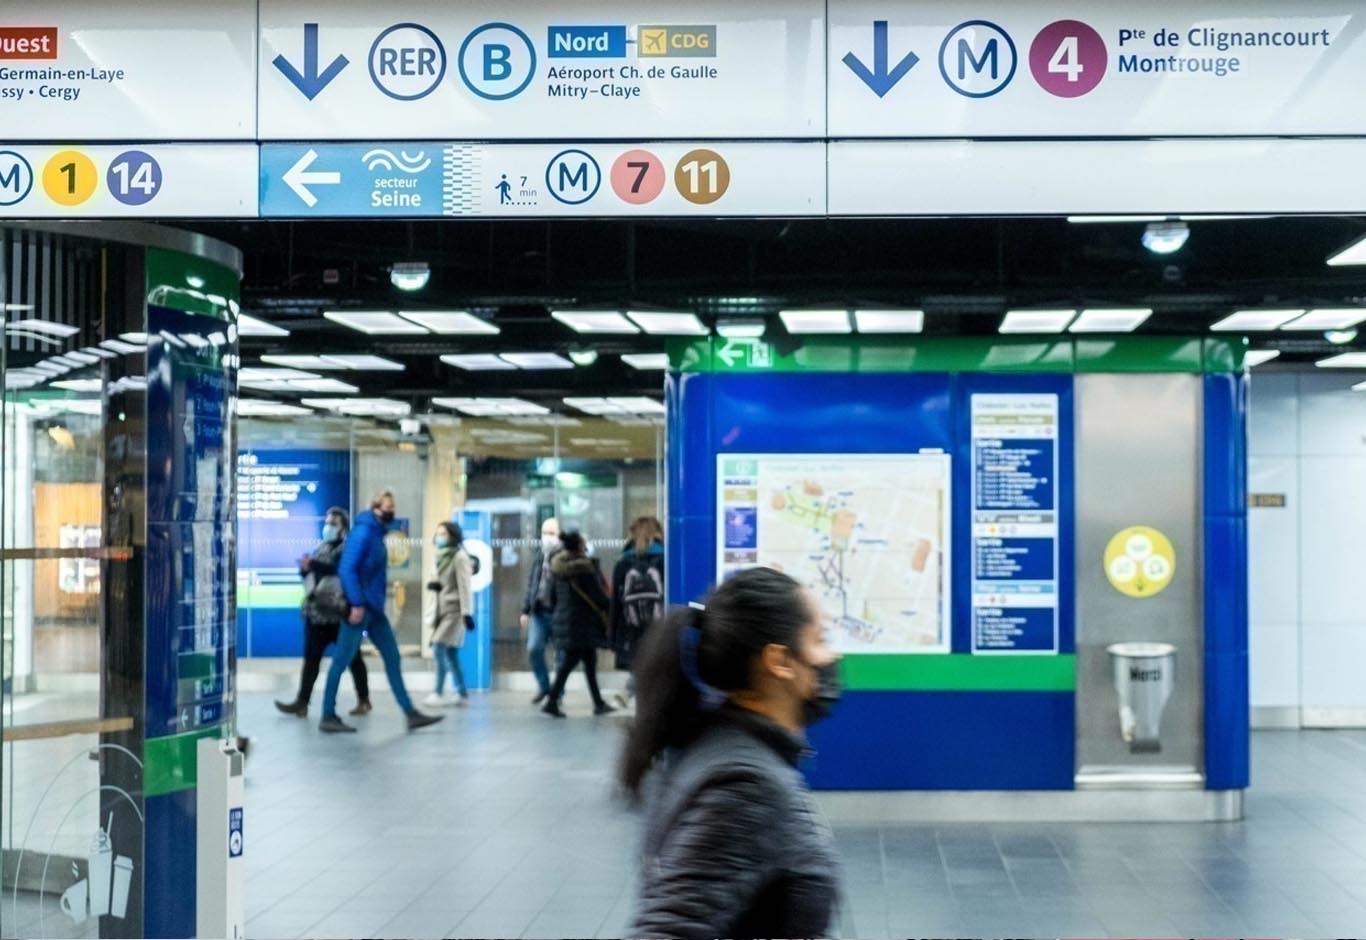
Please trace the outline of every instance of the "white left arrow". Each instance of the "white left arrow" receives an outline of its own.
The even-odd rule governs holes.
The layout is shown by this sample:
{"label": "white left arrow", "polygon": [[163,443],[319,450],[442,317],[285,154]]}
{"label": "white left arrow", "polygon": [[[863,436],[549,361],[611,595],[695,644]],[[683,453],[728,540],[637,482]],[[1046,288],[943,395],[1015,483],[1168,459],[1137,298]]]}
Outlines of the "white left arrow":
{"label": "white left arrow", "polygon": [[332,185],[341,183],[341,173],[337,171],[312,171],[308,169],[318,157],[317,152],[311,148],[283,175],[283,180],[308,207],[312,208],[317,205],[318,199],[308,187],[310,185]]}

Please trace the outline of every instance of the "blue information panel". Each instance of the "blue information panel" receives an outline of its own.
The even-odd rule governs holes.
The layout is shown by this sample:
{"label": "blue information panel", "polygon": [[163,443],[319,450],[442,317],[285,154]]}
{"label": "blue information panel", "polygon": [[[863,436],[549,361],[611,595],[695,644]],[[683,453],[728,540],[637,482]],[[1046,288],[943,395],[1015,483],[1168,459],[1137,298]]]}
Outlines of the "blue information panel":
{"label": "blue information panel", "polygon": [[1058,493],[1058,400],[1055,394],[973,394],[972,399],[972,531],[973,535],[972,652],[978,654],[1055,654],[1059,650]]}
{"label": "blue information panel", "polygon": [[260,159],[261,207],[262,215],[344,217],[439,217],[456,207],[446,206],[447,180],[462,180],[459,155],[463,150],[434,143],[413,142],[377,144],[263,144]]}
{"label": "blue information panel", "polygon": [[350,455],[344,450],[274,449],[242,452],[237,455],[239,549],[238,572],[238,646],[244,656],[296,656],[302,653],[301,619],[302,584],[298,566],[300,557],[313,551],[320,539],[325,514],[329,508],[350,506]]}

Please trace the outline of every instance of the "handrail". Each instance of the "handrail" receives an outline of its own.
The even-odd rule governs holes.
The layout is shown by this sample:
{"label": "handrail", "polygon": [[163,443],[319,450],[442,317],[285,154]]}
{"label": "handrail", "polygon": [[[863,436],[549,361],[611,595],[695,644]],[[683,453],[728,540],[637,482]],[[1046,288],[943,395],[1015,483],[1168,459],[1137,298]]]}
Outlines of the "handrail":
{"label": "handrail", "polygon": [[81,559],[126,561],[132,558],[132,548],[125,546],[111,546],[106,547],[74,548],[21,548],[0,550],[0,561],[50,560],[57,559]]}
{"label": "handrail", "polygon": [[114,718],[90,718],[18,725],[0,729],[0,740],[7,742],[26,740],[45,740],[79,734],[94,734],[113,733],[133,730],[134,720],[130,717],[116,717]]}

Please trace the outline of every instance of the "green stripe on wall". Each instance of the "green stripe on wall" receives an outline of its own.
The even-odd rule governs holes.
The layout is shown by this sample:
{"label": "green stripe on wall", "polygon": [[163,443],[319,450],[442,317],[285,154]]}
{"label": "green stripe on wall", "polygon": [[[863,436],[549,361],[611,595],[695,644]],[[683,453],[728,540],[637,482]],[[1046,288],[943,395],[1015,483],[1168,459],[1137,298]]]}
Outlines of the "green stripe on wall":
{"label": "green stripe on wall", "polygon": [[202,738],[215,738],[220,736],[220,728],[215,726],[183,734],[157,738],[148,738],[144,744],[144,758],[145,792],[147,796],[155,796],[195,787],[197,783],[197,742]]}
{"label": "green stripe on wall", "polygon": [[922,691],[1073,691],[1075,687],[1075,655],[1069,655],[909,655],[847,655],[841,661],[841,673],[845,687],[851,690]]}
{"label": "green stripe on wall", "polygon": [[285,584],[259,585],[239,584],[237,595],[239,608],[261,609],[266,608],[284,608],[300,609],[304,598],[304,592],[301,584]]}

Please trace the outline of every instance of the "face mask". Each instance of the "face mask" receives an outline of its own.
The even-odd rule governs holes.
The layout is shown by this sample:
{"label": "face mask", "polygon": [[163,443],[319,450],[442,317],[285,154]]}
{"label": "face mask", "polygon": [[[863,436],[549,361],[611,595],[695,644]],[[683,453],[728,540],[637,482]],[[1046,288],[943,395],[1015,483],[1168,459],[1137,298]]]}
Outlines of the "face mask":
{"label": "face mask", "polygon": [[335,525],[329,524],[325,524],[322,530],[322,540],[330,542],[338,540],[340,536],[339,528]]}
{"label": "face mask", "polygon": [[445,535],[437,535],[434,539],[435,546],[440,549],[446,549],[449,545],[449,538]]}
{"label": "face mask", "polygon": [[387,526],[394,521],[395,515],[393,511],[382,511],[376,510],[376,516],[380,522]]}
{"label": "face mask", "polygon": [[808,727],[828,717],[841,698],[842,688],[837,659],[824,666],[812,667],[817,673],[817,687],[813,696],[803,702],[803,723]]}

